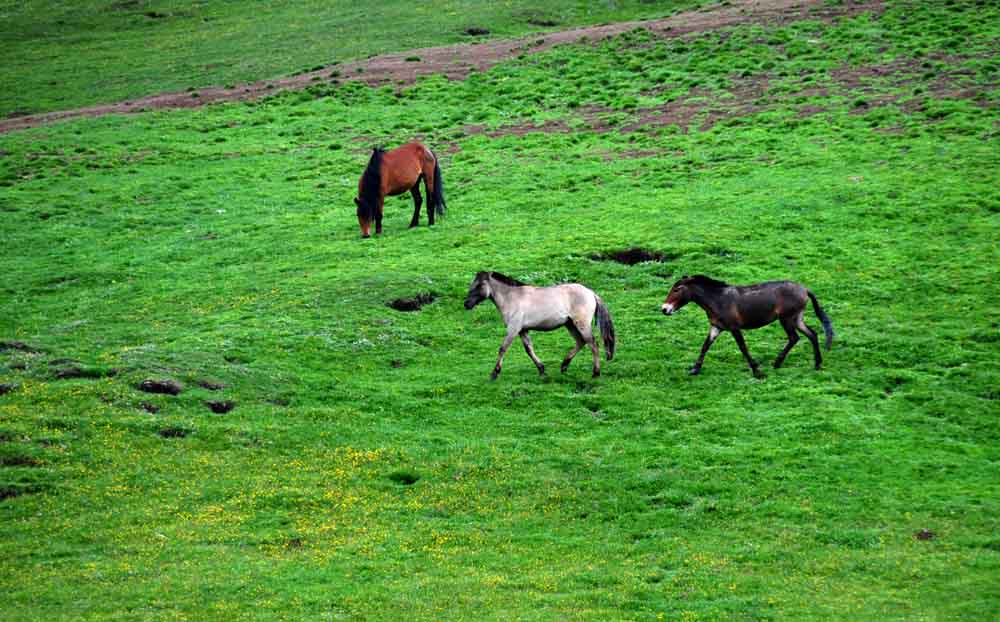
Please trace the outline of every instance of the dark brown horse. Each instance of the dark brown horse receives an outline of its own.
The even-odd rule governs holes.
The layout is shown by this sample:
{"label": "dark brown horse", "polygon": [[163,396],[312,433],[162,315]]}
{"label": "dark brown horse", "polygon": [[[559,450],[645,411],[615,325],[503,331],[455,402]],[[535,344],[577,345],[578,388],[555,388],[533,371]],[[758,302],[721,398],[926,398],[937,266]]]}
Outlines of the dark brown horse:
{"label": "dark brown horse", "polygon": [[826,337],[826,348],[830,348],[833,336],[832,324],[812,292],[802,285],[791,281],[776,281],[744,286],[733,286],[702,275],[683,277],[674,284],[661,308],[664,315],[671,315],[692,300],[706,311],[710,325],[710,332],[690,373],[694,376],[700,372],[707,351],[722,330],[731,332],[755,377],[760,377],[759,364],[749,354],[741,330],[759,328],[779,320],[788,337],[788,342],[774,362],[774,368],[779,368],[789,352],[799,339],[796,330],[801,331],[813,344],[815,368],[820,369],[822,360],[816,332],[805,324],[803,317],[808,300],[811,300],[815,313],[822,323]]}
{"label": "dark brown horse", "polygon": [[423,201],[419,188],[419,182],[423,178],[429,202],[427,213],[429,226],[435,223],[435,214],[443,216],[446,206],[443,191],[441,172],[437,158],[427,147],[416,141],[389,151],[376,147],[358,184],[358,195],[354,200],[357,207],[357,215],[363,239],[370,237],[371,225],[374,220],[376,234],[381,234],[384,203],[385,196],[394,196],[409,191],[413,196],[415,208],[409,227],[416,227],[419,223],[420,210]]}

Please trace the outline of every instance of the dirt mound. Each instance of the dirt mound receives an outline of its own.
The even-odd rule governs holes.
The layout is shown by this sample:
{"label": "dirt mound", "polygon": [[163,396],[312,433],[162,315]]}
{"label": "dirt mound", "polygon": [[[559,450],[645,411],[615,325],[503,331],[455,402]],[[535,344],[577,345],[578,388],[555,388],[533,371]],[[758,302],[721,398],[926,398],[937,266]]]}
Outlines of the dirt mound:
{"label": "dirt mound", "polygon": [[236,406],[236,402],[229,400],[221,400],[219,401],[207,401],[206,405],[213,413],[222,414],[229,412]]}
{"label": "dirt mound", "polygon": [[191,431],[185,428],[177,427],[167,427],[159,430],[158,434],[164,438],[183,438],[188,436]]}
{"label": "dirt mound", "polygon": [[640,263],[651,262],[662,263],[674,258],[674,256],[651,250],[638,247],[633,247],[625,249],[592,254],[590,258],[596,261],[612,261],[626,265],[632,266]]}
{"label": "dirt mound", "polygon": [[419,311],[423,306],[431,303],[438,297],[433,293],[427,293],[421,293],[412,298],[399,298],[392,300],[387,303],[388,306],[398,311],[407,312]]}
{"label": "dirt mound", "polygon": [[145,379],[138,385],[138,389],[142,392],[174,395],[178,395],[183,389],[182,385],[176,381],[169,379],[165,380]]}

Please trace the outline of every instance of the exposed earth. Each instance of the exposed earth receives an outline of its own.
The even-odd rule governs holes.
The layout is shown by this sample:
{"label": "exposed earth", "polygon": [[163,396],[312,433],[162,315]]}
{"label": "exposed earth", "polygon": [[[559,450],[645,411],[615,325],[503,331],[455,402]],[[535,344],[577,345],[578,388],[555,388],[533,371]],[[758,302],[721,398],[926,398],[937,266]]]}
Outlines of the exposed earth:
{"label": "exposed earth", "polygon": [[625,22],[567,30],[507,40],[490,40],[465,44],[425,48],[375,56],[368,59],[327,66],[319,70],[229,87],[211,87],[199,89],[197,98],[189,92],[170,92],[121,102],[39,114],[15,116],[0,120],[0,133],[36,126],[60,120],[82,117],[134,113],[155,109],[190,108],[218,102],[248,100],[274,94],[278,91],[300,89],[331,79],[363,81],[371,85],[408,84],[425,75],[440,74],[452,79],[463,79],[474,71],[483,71],[505,60],[519,55],[539,52],[560,44],[599,40],[638,28],[646,29],[661,36],[674,37],[747,23],[774,25],[807,18],[824,20],[882,10],[881,0],[848,1],[838,6],[830,6],[822,0],[734,0],[723,5],[715,5],[657,20]]}

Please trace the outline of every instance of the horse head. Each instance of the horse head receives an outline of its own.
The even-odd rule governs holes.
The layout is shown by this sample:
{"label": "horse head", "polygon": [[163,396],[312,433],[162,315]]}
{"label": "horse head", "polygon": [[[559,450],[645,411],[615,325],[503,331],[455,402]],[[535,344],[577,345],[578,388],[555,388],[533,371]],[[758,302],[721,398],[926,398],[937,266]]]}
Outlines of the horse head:
{"label": "horse head", "polygon": [[692,277],[684,276],[673,285],[661,308],[663,315],[671,315],[692,300],[692,293],[690,287]]}
{"label": "horse head", "polygon": [[484,300],[488,299],[493,294],[490,285],[490,272],[478,272],[471,283],[464,305],[466,310],[471,310]]}

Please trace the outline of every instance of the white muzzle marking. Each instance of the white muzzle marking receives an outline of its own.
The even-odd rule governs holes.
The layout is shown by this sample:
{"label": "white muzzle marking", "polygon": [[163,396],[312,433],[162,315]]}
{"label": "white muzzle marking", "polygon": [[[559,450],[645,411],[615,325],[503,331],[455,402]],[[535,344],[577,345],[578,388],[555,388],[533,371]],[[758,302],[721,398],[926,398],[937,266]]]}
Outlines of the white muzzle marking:
{"label": "white muzzle marking", "polygon": [[671,315],[674,311],[675,310],[673,305],[668,303],[664,303],[661,308],[662,312],[666,315]]}

